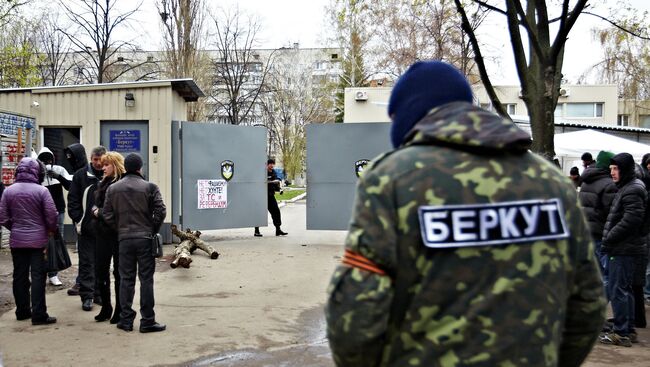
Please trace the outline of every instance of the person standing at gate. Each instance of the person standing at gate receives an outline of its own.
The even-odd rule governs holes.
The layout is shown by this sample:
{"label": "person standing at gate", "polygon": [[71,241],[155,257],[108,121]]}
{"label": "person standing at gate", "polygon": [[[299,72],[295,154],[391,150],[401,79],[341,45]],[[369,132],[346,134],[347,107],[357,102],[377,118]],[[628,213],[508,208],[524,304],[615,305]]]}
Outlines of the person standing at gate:
{"label": "person standing at gate", "polygon": [[143,333],[165,331],[166,325],[156,322],[154,308],[154,283],[155,259],[152,253],[152,236],[159,232],[166,215],[166,208],[159,189],[157,185],[146,181],[142,175],[143,160],[137,153],[131,153],[125,157],[124,164],[126,173],[122,179],[109,187],[106,193],[103,212],[103,216],[106,223],[117,231],[119,243],[119,274],[121,278],[120,295],[120,302],[122,310],[117,328],[129,332],[133,330],[133,324],[136,314],[132,307],[135,288],[135,282],[136,272],[140,283],[140,309],[141,317],[139,331]]}
{"label": "person standing at gate", "polygon": [[68,197],[68,211],[77,231],[78,241],[79,273],[79,293],[84,311],[91,311],[93,307],[93,301],[101,305],[101,298],[94,295],[96,287],[95,267],[96,245],[96,239],[95,230],[92,225],[93,209],[95,198],[94,193],[98,182],[102,179],[103,173],[102,157],[106,152],[105,146],[97,146],[91,150],[91,161],[85,169],[80,169],[74,174]]}
{"label": "person standing at gate", "polygon": [[[267,160],[267,200],[268,210],[271,215],[273,223],[276,229],[275,234],[277,236],[283,236],[289,234],[281,230],[281,213],[276,199],[275,198],[275,192],[280,192],[281,188],[281,182],[274,170],[275,160],[271,158]],[[254,236],[258,237],[262,237],[259,227],[255,227]]]}
{"label": "person standing at gate", "polygon": [[579,207],[577,193],[568,178],[549,161],[531,152],[531,137],[509,120],[473,105],[472,89],[463,75],[451,65],[439,61],[416,62],[401,76],[392,90],[388,110],[392,121],[391,140],[395,149],[374,159],[358,181],[354,207],[342,261],[332,276],[326,308],[327,333],[334,360],[338,366],[476,365],[491,366],[578,366],[587,357],[604,321],[605,301],[588,225]]}
{"label": "person standing at gate", "polygon": [[48,315],[45,298],[46,252],[48,241],[48,235],[56,231],[57,223],[57,212],[56,207],[48,190],[40,185],[45,174],[44,166],[37,160],[30,158],[23,158],[16,169],[16,178],[15,183],[8,187],[0,200],[0,224],[11,231],[9,240],[13,264],[13,293],[16,305],[16,319],[21,320],[31,319],[33,325],[51,324],[56,322],[56,318]]}
{"label": "person standing at gate", "polygon": [[[38,154],[37,159],[44,164],[46,169],[46,174],[41,184],[47,188],[50,193],[58,211],[58,230],[61,236],[65,239],[64,232],[65,202],[63,194],[63,189],[69,190],[72,178],[64,167],[55,164],[55,157],[51,150],[47,147],[43,147]],[[59,280],[57,272],[48,273],[48,278],[51,285],[58,286],[63,286],[62,282]]]}

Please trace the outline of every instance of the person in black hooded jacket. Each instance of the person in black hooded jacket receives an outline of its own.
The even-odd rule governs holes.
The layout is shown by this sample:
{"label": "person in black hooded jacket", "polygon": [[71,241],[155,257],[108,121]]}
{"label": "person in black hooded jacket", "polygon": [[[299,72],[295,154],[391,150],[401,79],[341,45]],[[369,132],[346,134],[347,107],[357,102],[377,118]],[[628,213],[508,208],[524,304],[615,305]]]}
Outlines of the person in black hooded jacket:
{"label": "person in black hooded jacket", "polygon": [[631,342],[637,338],[634,326],[634,317],[633,278],[635,258],[644,255],[646,251],[645,237],[643,233],[643,228],[647,198],[647,191],[642,181],[635,177],[635,163],[633,157],[627,153],[620,153],[612,158],[610,167],[611,175],[619,190],[614,199],[604,229],[601,251],[608,256],[608,296],[611,303],[614,315],[614,322],[613,331],[603,336],[600,342],[631,347]]}
{"label": "person in black hooded jacket", "polygon": [[[581,184],[579,194],[579,198],[584,212],[589,224],[590,232],[595,243],[595,252],[601,266],[601,272],[605,275],[603,266],[604,262],[602,258],[600,249],[602,240],[603,229],[609,213],[611,204],[618,190],[610,174],[609,166],[610,161],[614,154],[607,151],[600,151],[597,157],[595,167],[590,167],[585,169],[580,178]],[[605,283],[608,279],[604,278]]]}
{"label": "person in black hooded jacket", "polygon": [[[85,168],[80,168],[74,173],[68,196],[68,213],[75,225],[78,237],[79,273],[79,293],[84,311],[91,311],[93,306],[93,300],[96,287],[95,267],[96,243],[95,229],[92,223],[92,208],[94,204],[94,193],[97,184],[103,177],[101,158],[107,151],[103,146],[97,146],[91,152],[91,162],[87,164]],[[69,159],[74,158],[79,162],[85,160],[85,151],[83,158],[79,156],[80,151],[84,151],[80,144],[74,144],[63,151]]]}

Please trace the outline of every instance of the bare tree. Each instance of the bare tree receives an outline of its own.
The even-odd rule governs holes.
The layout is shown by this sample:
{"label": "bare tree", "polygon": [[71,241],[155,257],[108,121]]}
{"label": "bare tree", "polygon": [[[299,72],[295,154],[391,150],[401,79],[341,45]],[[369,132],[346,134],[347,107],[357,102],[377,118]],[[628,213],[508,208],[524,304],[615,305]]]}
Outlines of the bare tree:
{"label": "bare tree", "polygon": [[[158,0],[156,5],[161,18],[164,32],[165,72],[169,78],[192,78],[202,90],[209,94],[208,90],[211,86],[210,79],[210,60],[204,49],[204,43],[207,37],[204,25],[206,10],[204,0]],[[188,119],[194,121],[202,121],[205,117],[205,98],[190,104],[188,110]]]}
{"label": "bare tree", "polygon": [[90,82],[104,83],[112,82],[129,73],[142,69],[145,70],[133,79],[140,80],[158,72],[156,67],[147,69],[142,66],[154,64],[151,60],[140,61],[134,56],[138,50],[131,42],[116,40],[114,36],[115,29],[128,26],[130,19],[140,8],[142,1],[138,3],[131,10],[120,12],[115,8],[117,0],[59,0],[59,4],[65,11],[67,17],[73,26],[70,30],[58,28],[70,41],[81,59],[77,66],[77,74],[82,75]]}
{"label": "bare tree", "polygon": [[215,32],[212,36],[215,49],[216,57],[213,61],[213,68],[215,78],[210,96],[211,102],[215,105],[213,115],[218,116],[225,116],[230,124],[237,125],[243,122],[247,122],[260,114],[259,98],[266,88],[266,81],[269,69],[273,63],[274,51],[265,58],[256,50],[260,28],[259,20],[242,12],[237,8],[226,10],[221,9],[219,14],[213,17]]}
{"label": "bare tree", "polygon": [[[587,0],[577,0],[571,8],[569,0],[562,1],[557,18],[550,18],[547,2],[543,0],[525,2],[525,7],[520,0],[507,0],[505,10],[489,4],[481,0],[472,0],[476,4],[506,17],[517,71],[521,83],[522,97],[528,109],[533,137],[532,150],[552,161],[554,154],[554,113],[559,94],[565,43],[572,28],[587,4]],[[480,46],[466,11],[466,7],[461,0],[454,0],[461,19],[463,28],[469,37],[475,54],[475,59],[482,81],[496,111],[504,117],[508,116],[498,97],[487,73]],[[558,22],[555,38],[551,38],[551,24]],[[525,49],[527,44],[529,48],[527,53]]]}
{"label": "bare tree", "polygon": [[313,60],[297,49],[288,48],[279,50],[270,73],[269,82],[269,90],[262,98],[264,124],[268,128],[271,139],[270,146],[276,146],[287,175],[293,179],[304,170],[305,149],[306,145],[305,126],[309,123],[323,122],[323,118],[329,113],[331,120],[331,90],[326,81],[313,76],[314,65]]}
{"label": "bare tree", "polygon": [[69,80],[71,70],[74,68],[73,56],[71,52],[71,45],[64,33],[59,30],[60,28],[53,16],[45,14],[41,20],[36,34],[38,47],[43,57],[39,67],[40,74],[44,85],[48,85],[55,86],[67,84]]}
{"label": "bare tree", "polygon": [[0,2],[0,29],[3,29],[7,24],[16,14],[19,8],[31,2],[31,0],[8,0],[6,1]]}
{"label": "bare tree", "polygon": [[[397,78],[413,63],[420,60],[433,59],[446,61],[456,66],[472,80],[477,80],[473,58],[473,52],[470,46],[465,33],[457,22],[456,9],[453,0],[431,1],[388,0],[372,3],[371,7],[376,19],[374,31],[374,42],[377,49],[375,53],[378,58],[378,69]],[[484,20],[488,12],[476,7],[470,18],[472,29],[476,30]]]}

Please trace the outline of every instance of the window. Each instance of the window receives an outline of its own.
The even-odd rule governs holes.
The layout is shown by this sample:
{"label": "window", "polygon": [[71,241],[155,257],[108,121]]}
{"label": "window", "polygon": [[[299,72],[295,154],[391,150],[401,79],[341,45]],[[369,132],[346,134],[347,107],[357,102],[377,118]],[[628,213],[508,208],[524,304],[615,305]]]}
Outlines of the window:
{"label": "window", "polygon": [[326,70],[327,68],[327,62],[325,61],[317,61],[315,64],[315,69],[318,70]]}
{"label": "window", "polygon": [[564,104],[562,103],[558,103],[554,112],[554,116],[557,117],[562,117],[563,115],[563,110]]}
{"label": "window", "polygon": [[514,104],[505,104],[504,106],[508,115],[516,115],[516,104],[512,103]]}
{"label": "window", "polygon": [[333,53],[332,55],[331,53],[331,59],[333,60],[337,60],[339,57],[337,53]]}
{"label": "window", "polygon": [[618,115],[617,124],[619,126],[629,126],[629,115]]}
{"label": "window", "polygon": [[603,117],[603,103],[566,103],[565,117],[574,118],[586,118]]}
{"label": "window", "polygon": [[648,128],[650,128],[650,115],[639,115],[639,127]]}

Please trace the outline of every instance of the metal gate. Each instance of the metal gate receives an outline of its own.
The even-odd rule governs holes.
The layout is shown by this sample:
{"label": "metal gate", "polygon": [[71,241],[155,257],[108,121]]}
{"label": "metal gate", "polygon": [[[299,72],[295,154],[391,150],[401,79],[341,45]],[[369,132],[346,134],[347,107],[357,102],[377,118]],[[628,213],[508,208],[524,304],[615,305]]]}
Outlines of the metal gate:
{"label": "metal gate", "polygon": [[366,163],[381,153],[392,149],[389,138],[390,123],[349,123],[347,124],[320,124],[307,126],[307,229],[314,230],[347,230],[349,224],[358,176],[357,172],[363,169]]}
{"label": "metal gate", "polygon": [[172,149],[173,153],[172,172],[173,181],[172,188],[172,222],[187,228],[202,230],[267,226],[266,147],[266,128],[260,127],[223,125],[173,121],[172,126]]}

